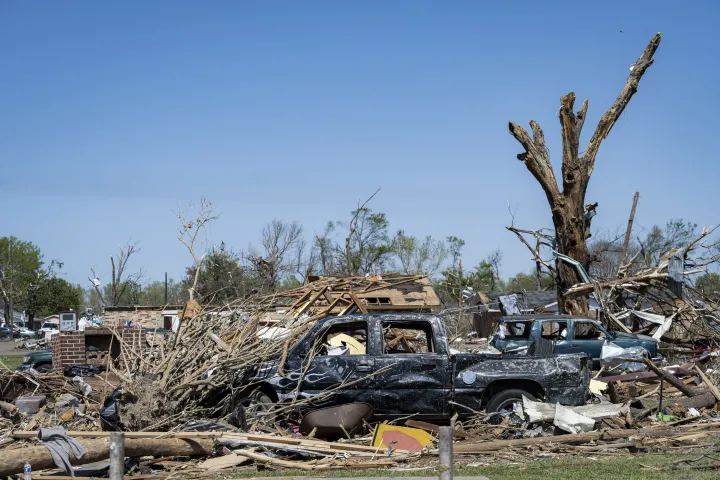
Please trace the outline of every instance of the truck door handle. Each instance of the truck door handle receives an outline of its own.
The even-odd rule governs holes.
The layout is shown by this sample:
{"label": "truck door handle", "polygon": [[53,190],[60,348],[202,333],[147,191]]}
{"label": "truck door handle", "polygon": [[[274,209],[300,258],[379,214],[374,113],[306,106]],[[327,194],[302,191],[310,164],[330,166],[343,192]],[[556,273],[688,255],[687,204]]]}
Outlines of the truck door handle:
{"label": "truck door handle", "polygon": [[436,364],[422,364],[422,370],[432,370],[436,368]]}
{"label": "truck door handle", "polygon": [[361,372],[370,372],[371,370],[371,365],[367,364],[360,364],[356,365],[356,371]]}

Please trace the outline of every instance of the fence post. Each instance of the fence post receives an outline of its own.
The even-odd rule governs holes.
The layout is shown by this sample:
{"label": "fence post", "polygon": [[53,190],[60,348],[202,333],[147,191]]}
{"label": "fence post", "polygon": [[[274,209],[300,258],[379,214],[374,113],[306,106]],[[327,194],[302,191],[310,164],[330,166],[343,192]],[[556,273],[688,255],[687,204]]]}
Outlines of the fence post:
{"label": "fence post", "polygon": [[124,463],[125,459],[124,444],[124,432],[110,432],[110,468],[109,474],[110,480],[124,480]]}
{"label": "fence post", "polygon": [[440,480],[453,480],[453,426],[439,426],[439,456],[440,464],[442,469],[440,473]]}

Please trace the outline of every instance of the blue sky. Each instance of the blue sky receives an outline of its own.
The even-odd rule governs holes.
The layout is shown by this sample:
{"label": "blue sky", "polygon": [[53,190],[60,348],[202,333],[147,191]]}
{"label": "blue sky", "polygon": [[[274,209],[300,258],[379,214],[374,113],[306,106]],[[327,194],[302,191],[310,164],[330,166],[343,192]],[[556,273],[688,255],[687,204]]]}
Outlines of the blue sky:
{"label": "blue sky", "polygon": [[713,144],[719,103],[717,81],[720,42],[713,29],[720,19],[719,2],[479,2],[475,1],[257,2],[217,1],[209,2],[162,1],[144,2],[0,2],[0,201],[3,207],[0,235],[11,234],[39,245],[47,258],[64,260],[64,277],[85,286],[92,265],[108,278],[108,257],[130,238],[140,242],[142,250],[129,268],[146,270],[146,280],[160,279],[165,271],[177,279],[191,259],[177,239],[174,209],[204,195],[214,201],[222,215],[210,231],[210,242],[224,241],[239,251],[256,240],[263,224],[273,218],[301,221],[309,235],[321,231],[326,221],[346,218],[356,203],[382,187],[371,208],[387,213],[392,226],[417,236],[459,236],[467,242],[463,263],[473,265],[497,247],[504,252],[504,276],[532,268],[528,251],[503,227],[509,223],[508,201],[516,213],[515,224],[529,229],[552,225],[542,189],[515,156],[521,149],[506,129],[509,119],[524,126],[533,118],[542,124],[554,163],[559,167],[561,146],[557,113],[560,96],[572,91],[591,102],[582,141],[587,142],[599,117],[617,96],[634,62],[655,32],[663,32],[663,42],[630,105],[600,150],[587,198],[600,204],[594,226],[611,231],[625,223],[634,191],[641,191],[636,224],[639,231],[678,216],[703,224],[717,223],[719,165]]}

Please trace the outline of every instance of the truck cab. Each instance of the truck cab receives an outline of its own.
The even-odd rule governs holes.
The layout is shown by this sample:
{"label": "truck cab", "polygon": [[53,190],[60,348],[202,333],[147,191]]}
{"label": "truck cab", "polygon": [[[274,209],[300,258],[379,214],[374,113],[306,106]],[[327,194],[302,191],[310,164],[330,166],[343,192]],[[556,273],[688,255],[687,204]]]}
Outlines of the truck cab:
{"label": "truck cab", "polygon": [[599,365],[603,345],[606,341],[614,343],[623,348],[636,347],[643,347],[652,358],[657,358],[657,341],[650,336],[620,332],[611,332],[595,320],[587,317],[564,315],[520,315],[501,317],[491,339],[490,344],[499,351],[506,353],[521,353],[525,351],[539,338],[551,341],[553,345],[553,352],[557,354],[576,353],[584,353],[594,360],[595,366]]}

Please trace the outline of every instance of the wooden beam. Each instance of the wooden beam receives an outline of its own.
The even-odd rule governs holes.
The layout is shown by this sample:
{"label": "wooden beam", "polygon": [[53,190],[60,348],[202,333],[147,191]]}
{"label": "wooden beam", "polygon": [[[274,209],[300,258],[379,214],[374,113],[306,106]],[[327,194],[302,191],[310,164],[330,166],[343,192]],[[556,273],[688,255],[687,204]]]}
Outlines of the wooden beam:
{"label": "wooden beam", "polygon": [[693,369],[698,373],[705,384],[716,399],[720,402],[720,392],[717,387],[713,384],[703,371],[696,364]]}
{"label": "wooden beam", "polygon": [[298,317],[307,311],[324,293],[328,288],[328,286],[324,286],[324,287],[311,297],[309,301],[293,315],[294,319]]}
{"label": "wooden beam", "polygon": [[360,302],[360,300],[354,292],[350,291],[348,292],[353,301],[358,307],[361,312],[361,313],[366,314],[368,313],[368,309]]}

